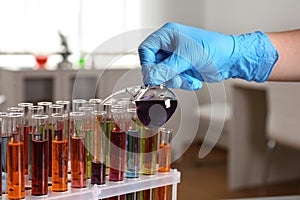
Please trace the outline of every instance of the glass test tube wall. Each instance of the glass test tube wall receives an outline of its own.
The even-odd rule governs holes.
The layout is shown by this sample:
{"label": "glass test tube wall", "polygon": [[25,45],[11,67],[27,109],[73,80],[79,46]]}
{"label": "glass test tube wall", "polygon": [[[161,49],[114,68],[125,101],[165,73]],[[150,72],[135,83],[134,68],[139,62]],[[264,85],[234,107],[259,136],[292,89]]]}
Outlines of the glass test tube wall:
{"label": "glass test tube wall", "polygon": [[126,132],[127,142],[126,141],[127,145],[126,151],[127,149],[127,154],[126,161],[127,159],[126,177],[129,178],[137,178],[139,177],[139,173],[140,167],[139,168],[140,162],[140,134],[139,125],[135,108],[128,108],[127,111],[129,115],[129,125]]}
{"label": "glass test tube wall", "polygon": [[[171,158],[171,152],[172,148],[171,145],[173,130],[169,128],[161,128],[159,131],[159,143],[158,168],[158,172],[162,172],[165,173],[170,172]],[[169,198],[170,186],[161,186],[163,187],[156,188],[156,199],[161,200],[168,200]]]}
{"label": "glass test tube wall", "polygon": [[86,157],[86,177],[87,179],[91,178],[91,168],[92,160],[93,144],[92,146],[93,141],[92,124],[92,113],[93,109],[92,107],[84,106],[83,107],[79,107],[79,111],[85,113],[83,123],[83,130],[85,135],[85,139]]}
{"label": "glass test tube wall", "polygon": [[29,133],[27,138],[25,136],[25,139],[27,139],[28,146],[28,176],[30,180],[32,176],[32,142],[32,133],[35,128],[35,123],[33,119],[32,120],[32,116],[38,114],[42,114],[43,110],[43,107],[41,106],[37,106],[33,105],[28,107],[28,117],[29,129]]}
{"label": "glass test tube wall", "polygon": [[52,152],[53,150],[52,157],[52,191],[58,192],[67,191],[68,189],[68,142],[69,138],[67,130],[68,124],[68,118],[67,114],[61,113],[55,113],[51,115],[52,121]]}
{"label": "glass test tube wall", "polygon": [[32,116],[33,125],[32,138],[32,174],[31,195],[47,195],[48,191],[49,158],[48,159],[49,153],[48,123],[49,117],[46,115],[37,114]]}
{"label": "glass test tube wall", "polygon": [[114,126],[114,122],[111,111],[111,104],[109,103],[107,103],[103,105],[103,109],[106,113],[106,117],[105,124],[106,129],[105,133],[106,137],[106,172],[107,176],[109,174],[110,166],[110,146],[111,132]]}
{"label": "glass test tube wall", "polygon": [[24,162],[24,146],[23,123],[23,113],[9,113],[7,119],[7,123],[5,123],[7,133],[9,137],[7,145],[7,161],[8,183],[8,199],[20,199],[25,198],[25,185]]}
{"label": "glass test tube wall", "polygon": [[72,124],[71,141],[71,148],[70,146],[71,154],[71,187],[74,188],[82,188],[86,187],[86,158],[85,137],[85,133],[83,129],[83,125],[84,115],[86,115],[82,112],[71,112],[70,115],[70,123]]}
{"label": "glass test tube wall", "polygon": [[143,126],[141,128],[141,173],[145,175],[154,175],[156,172],[157,155],[158,139],[158,130],[156,129],[149,129]]}
{"label": "glass test tube wall", "polygon": [[124,128],[125,130],[126,110],[123,108],[112,108],[111,110],[114,122],[114,127],[111,132],[110,139],[110,163],[109,180],[112,181],[123,181],[126,163],[126,134]]}
{"label": "glass test tube wall", "polygon": [[51,125],[51,118],[49,114],[50,114],[50,106],[54,103],[46,101],[42,101],[37,103],[38,106],[42,106],[43,108],[42,114],[47,115],[49,116],[49,120],[48,120],[49,122],[48,127],[46,131],[48,132],[49,148],[49,152],[48,150],[49,154],[48,158],[49,160],[49,165],[48,176],[51,177],[52,175],[52,159],[51,161],[52,155],[52,142]]}
{"label": "glass test tube wall", "polygon": [[29,107],[34,105],[32,104],[34,103],[23,102],[21,103],[19,103],[18,106],[19,107],[23,109],[24,119],[24,152],[25,174],[25,175],[29,175],[28,174],[29,157],[28,159],[29,152],[29,136],[31,129],[29,122],[30,116],[29,111]]}
{"label": "glass test tube wall", "polygon": [[[4,112],[0,112],[0,132],[1,136],[0,141],[0,163],[2,175],[0,182],[0,196],[2,196],[2,191],[7,192],[7,165],[6,161],[7,161],[6,157],[7,149],[7,140],[8,134],[5,130],[3,126],[5,121],[7,120],[8,113]],[[4,141],[3,139],[4,137]]]}
{"label": "glass test tube wall", "polygon": [[[49,173],[49,177],[52,177],[52,165],[53,167],[52,160],[52,138],[53,132],[52,132],[54,124],[53,125],[53,120],[52,115],[56,113],[60,114],[64,114],[63,105],[56,104],[53,104],[49,105],[48,115],[49,117],[48,135],[49,139]],[[68,119],[68,115],[66,114],[67,115],[67,119]],[[68,121],[66,122],[68,123]],[[68,124],[67,125],[68,128]]]}
{"label": "glass test tube wall", "polygon": [[106,131],[105,122],[105,116],[106,112],[104,111],[93,111],[92,113],[93,127],[93,145],[92,164],[91,169],[92,167],[91,176],[91,183],[94,184],[100,185],[105,184],[106,170],[106,150],[105,129]]}
{"label": "glass test tube wall", "polygon": [[72,112],[79,112],[79,108],[84,106],[87,102],[85,99],[73,99],[72,102]]}

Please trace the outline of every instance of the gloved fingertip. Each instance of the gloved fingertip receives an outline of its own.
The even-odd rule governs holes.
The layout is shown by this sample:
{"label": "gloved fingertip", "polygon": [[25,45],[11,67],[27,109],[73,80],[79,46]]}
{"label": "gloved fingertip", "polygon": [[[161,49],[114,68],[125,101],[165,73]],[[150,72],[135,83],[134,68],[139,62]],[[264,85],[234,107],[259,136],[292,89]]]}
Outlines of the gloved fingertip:
{"label": "gloved fingertip", "polygon": [[202,88],[202,82],[200,81],[195,81],[197,82],[193,82],[192,86],[193,90],[198,90]]}
{"label": "gloved fingertip", "polygon": [[180,88],[187,90],[198,90],[202,88],[202,83],[201,81],[186,74],[182,74],[182,78],[183,82],[181,87]]}
{"label": "gloved fingertip", "polygon": [[166,82],[165,83],[166,86],[172,88],[180,88],[182,85],[182,81],[181,77],[177,75],[177,76],[174,77]]}

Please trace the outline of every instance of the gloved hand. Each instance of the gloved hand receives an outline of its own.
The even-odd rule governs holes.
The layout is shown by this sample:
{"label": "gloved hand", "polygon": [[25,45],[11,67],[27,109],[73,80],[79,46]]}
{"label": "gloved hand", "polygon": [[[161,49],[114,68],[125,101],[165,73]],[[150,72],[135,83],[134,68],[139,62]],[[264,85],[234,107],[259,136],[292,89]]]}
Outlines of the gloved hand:
{"label": "gloved hand", "polygon": [[164,82],[168,87],[194,90],[202,88],[202,82],[219,82],[225,79],[232,78],[240,78],[250,81],[263,82],[267,80],[278,57],[277,51],[267,36],[262,32],[255,32],[238,36],[228,35],[174,23],[168,23],[145,39],[139,47],[139,54],[142,67],[143,80],[146,85],[158,85]]}

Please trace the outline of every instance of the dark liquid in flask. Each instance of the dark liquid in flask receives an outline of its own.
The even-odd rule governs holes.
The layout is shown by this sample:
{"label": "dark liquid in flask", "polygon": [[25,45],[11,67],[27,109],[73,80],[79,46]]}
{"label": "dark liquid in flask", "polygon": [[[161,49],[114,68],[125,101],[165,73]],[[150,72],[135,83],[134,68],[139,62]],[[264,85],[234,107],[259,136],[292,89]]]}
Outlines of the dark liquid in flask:
{"label": "dark liquid in flask", "polygon": [[149,128],[157,128],[161,127],[168,121],[175,111],[177,106],[177,100],[173,99],[169,99],[165,100],[140,100],[136,101],[136,105],[137,115],[143,125]]}

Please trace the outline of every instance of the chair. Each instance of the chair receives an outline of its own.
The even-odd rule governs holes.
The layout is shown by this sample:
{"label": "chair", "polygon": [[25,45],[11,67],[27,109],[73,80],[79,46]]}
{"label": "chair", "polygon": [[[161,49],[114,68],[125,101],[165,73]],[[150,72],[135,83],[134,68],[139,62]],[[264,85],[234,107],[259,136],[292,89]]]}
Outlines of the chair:
{"label": "chair", "polygon": [[266,129],[267,143],[266,157],[265,164],[265,168],[263,174],[263,184],[266,185],[268,181],[268,178],[271,165],[272,157],[275,148],[278,144],[286,146],[300,150],[300,83],[280,83],[270,83],[267,92],[267,98],[268,108]]}

